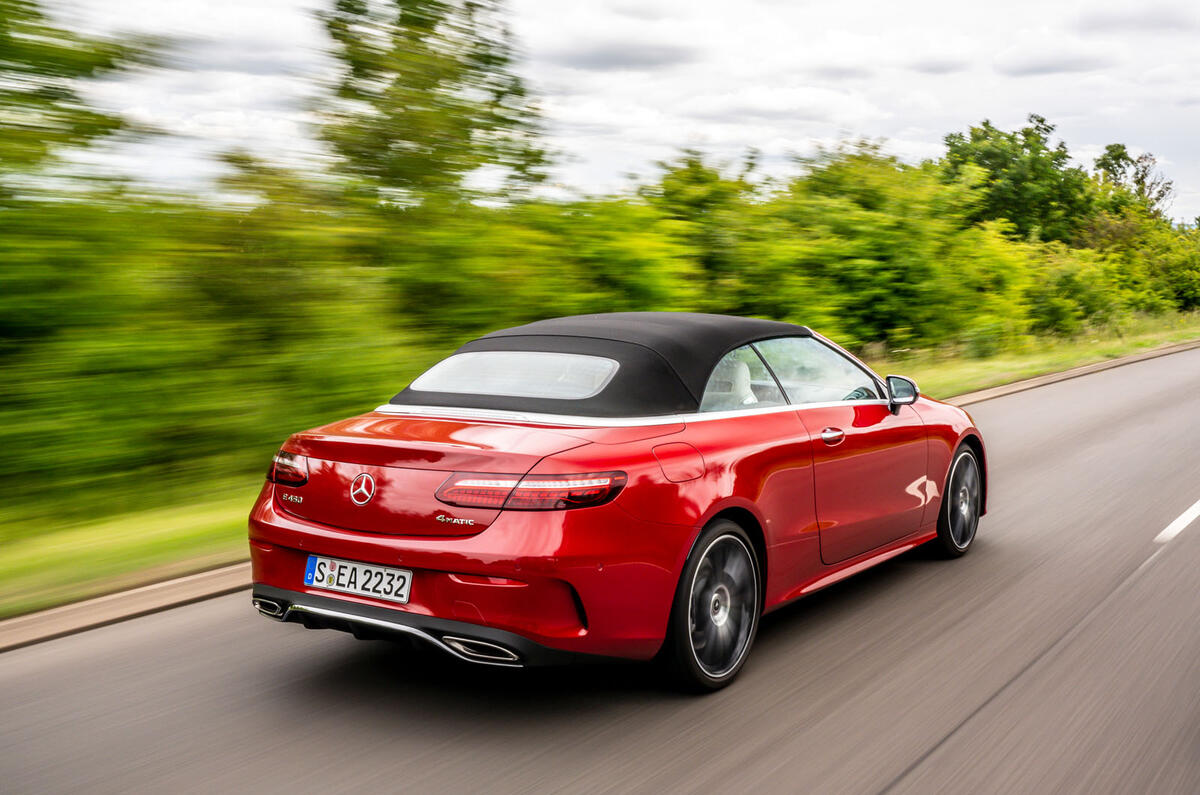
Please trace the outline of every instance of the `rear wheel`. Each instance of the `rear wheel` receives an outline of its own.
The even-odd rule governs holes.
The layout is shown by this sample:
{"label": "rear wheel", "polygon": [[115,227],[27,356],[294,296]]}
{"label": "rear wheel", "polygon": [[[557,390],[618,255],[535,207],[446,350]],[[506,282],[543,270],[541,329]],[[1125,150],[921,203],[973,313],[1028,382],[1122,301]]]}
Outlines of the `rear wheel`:
{"label": "rear wheel", "polygon": [[970,447],[963,445],[956,452],[949,471],[938,521],[938,534],[936,545],[943,554],[949,557],[958,557],[966,553],[975,537],[981,512],[983,483],[981,471],[975,453]]}
{"label": "rear wheel", "polygon": [[759,565],[748,536],[737,523],[721,519],[713,522],[701,533],[684,568],[675,598],[665,651],[677,682],[687,689],[700,692],[717,690],[733,679],[744,663],[755,638],[761,609]]}

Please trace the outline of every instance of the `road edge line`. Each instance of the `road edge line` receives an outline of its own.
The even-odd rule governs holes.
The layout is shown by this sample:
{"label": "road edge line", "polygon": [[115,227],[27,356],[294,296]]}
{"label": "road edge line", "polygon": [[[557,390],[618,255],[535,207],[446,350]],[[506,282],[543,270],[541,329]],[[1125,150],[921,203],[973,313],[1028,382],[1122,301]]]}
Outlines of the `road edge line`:
{"label": "road edge line", "polygon": [[[252,584],[249,560],[239,563],[23,615],[0,621],[0,653],[199,601],[247,589]],[[1055,373],[1050,373],[949,398],[945,401],[963,407],[1087,375],[1200,347],[1200,339],[1160,347]]]}
{"label": "road edge line", "polygon": [[1021,392],[1128,365],[1194,349],[1200,348],[1200,338],[1189,341],[1162,346],[1145,351],[1073,368],[1059,372],[1049,373],[948,398],[944,401],[959,406],[971,405]]}
{"label": "road edge line", "polygon": [[146,585],[7,619],[0,621],[0,653],[195,602],[245,589],[251,585],[250,561],[243,561],[235,564]]}

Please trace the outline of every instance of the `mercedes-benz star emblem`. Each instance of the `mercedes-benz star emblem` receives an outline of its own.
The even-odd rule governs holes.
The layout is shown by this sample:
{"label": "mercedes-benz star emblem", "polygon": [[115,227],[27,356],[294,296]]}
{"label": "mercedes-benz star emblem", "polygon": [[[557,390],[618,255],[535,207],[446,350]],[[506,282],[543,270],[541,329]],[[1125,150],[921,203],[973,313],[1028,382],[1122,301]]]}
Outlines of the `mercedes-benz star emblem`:
{"label": "mercedes-benz star emblem", "polygon": [[350,489],[350,497],[353,503],[357,505],[363,505],[371,501],[375,493],[376,485],[374,478],[369,474],[365,473],[361,473],[352,481]]}

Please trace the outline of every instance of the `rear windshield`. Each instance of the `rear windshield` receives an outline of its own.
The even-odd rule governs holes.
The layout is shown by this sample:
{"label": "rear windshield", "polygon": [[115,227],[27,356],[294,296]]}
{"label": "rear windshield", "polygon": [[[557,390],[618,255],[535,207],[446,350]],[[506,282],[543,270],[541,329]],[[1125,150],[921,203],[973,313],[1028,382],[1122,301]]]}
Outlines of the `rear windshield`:
{"label": "rear windshield", "polygon": [[553,352],[517,351],[476,351],[455,354],[435,365],[415,380],[408,388],[416,391],[569,400],[581,400],[596,396],[610,383],[619,368],[618,362],[609,358],[589,355]]}

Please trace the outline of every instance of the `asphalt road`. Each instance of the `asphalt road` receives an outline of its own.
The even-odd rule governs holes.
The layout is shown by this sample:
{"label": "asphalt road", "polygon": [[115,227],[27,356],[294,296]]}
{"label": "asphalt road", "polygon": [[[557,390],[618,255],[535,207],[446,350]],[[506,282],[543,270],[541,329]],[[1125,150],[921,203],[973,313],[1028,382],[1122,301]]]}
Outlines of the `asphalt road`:
{"label": "asphalt road", "polygon": [[399,646],[271,623],[254,614],[244,593],[203,602],[0,655],[0,792],[242,792],[540,791],[1071,792],[1200,793],[1200,519],[1163,544],[1154,539],[1200,498],[1200,349],[1122,367],[976,405],[971,410],[990,444],[991,506],[971,554],[950,563],[910,553],[765,618],[751,661],[733,687],[700,699],[664,691],[650,668],[625,664],[510,673],[467,667]]}

